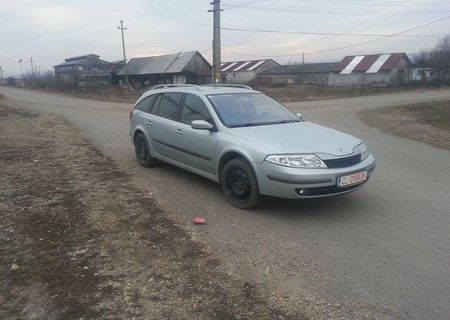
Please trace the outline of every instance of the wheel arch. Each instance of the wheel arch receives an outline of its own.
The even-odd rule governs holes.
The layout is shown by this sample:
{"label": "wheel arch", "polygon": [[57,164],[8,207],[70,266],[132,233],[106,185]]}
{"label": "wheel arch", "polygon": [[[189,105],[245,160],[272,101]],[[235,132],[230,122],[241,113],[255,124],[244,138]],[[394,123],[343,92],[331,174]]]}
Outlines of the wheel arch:
{"label": "wheel arch", "polygon": [[222,177],[222,171],[224,167],[227,163],[233,159],[238,158],[240,158],[246,161],[252,168],[256,175],[256,171],[254,165],[245,154],[241,152],[236,150],[228,150],[222,154],[219,161],[217,174],[219,182],[221,183]]}
{"label": "wheel arch", "polygon": [[133,145],[138,134],[142,133],[145,137],[145,134],[143,130],[139,128],[136,128],[133,134]]}

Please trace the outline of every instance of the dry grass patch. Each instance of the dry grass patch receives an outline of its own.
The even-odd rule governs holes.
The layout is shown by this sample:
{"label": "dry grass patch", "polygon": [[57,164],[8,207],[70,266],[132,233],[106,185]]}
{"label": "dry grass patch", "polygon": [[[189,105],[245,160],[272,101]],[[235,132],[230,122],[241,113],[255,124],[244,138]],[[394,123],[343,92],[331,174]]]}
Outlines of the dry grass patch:
{"label": "dry grass patch", "polygon": [[366,110],[360,113],[361,118],[370,125],[399,136],[416,140],[444,148],[450,149],[450,101],[442,101],[440,102],[420,103],[394,107],[386,107]]}

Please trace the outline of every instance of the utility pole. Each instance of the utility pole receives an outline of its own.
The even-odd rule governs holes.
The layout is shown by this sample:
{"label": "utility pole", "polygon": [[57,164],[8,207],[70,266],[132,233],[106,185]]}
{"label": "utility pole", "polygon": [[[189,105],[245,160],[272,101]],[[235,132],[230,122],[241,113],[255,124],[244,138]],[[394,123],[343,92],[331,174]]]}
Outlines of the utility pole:
{"label": "utility pole", "polygon": [[[214,74],[214,62],[213,62],[211,74],[211,84],[214,84],[214,77],[215,79]],[[212,40],[212,48],[214,48],[214,40]]]}
{"label": "utility pole", "polygon": [[213,65],[214,83],[221,83],[221,37],[220,30],[221,26],[220,21],[220,12],[222,11],[220,7],[220,0],[214,0],[209,4],[213,4],[213,9],[207,12],[213,12]]}
{"label": "utility pole", "polygon": [[123,51],[124,65],[125,77],[125,81],[128,91],[130,90],[128,74],[127,65],[126,52],[125,47],[124,34],[124,30],[127,30],[127,28],[123,26],[123,24],[124,20],[120,20],[120,26],[116,27],[120,30],[121,30],[122,41]]}
{"label": "utility pole", "polygon": [[33,79],[34,77],[34,69],[33,62],[34,62],[32,57],[30,58],[31,70],[31,75]]}
{"label": "utility pole", "polygon": [[23,78],[23,69],[22,65],[23,59],[19,59],[18,62],[20,64],[21,72],[21,78]]}
{"label": "utility pole", "polygon": [[3,80],[3,72],[4,72],[1,66],[0,67],[0,79]]}
{"label": "utility pole", "polygon": [[304,60],[305,54],[303,51],[302,58],[302,64],[304,64]]}

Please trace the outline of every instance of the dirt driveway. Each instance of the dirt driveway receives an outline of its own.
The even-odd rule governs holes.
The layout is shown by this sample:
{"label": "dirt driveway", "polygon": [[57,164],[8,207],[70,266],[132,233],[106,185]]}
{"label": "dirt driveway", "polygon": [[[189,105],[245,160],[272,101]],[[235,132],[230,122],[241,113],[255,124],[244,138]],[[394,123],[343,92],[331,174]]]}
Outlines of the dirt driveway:
{"label": "dirt driveway", "polygon": [[59,117],[8,107],[3,104],[0,108],[0,248],[0,320],[33,319],[206,319],[304,319],[299,310],[283,309],[277,301],[277,296],[263,296],[251,283],[239,280],[226,272],[218,259],[199,242],[194,240],[196,232],[195,228],[186,229],[176,225],[160,207],[152,196],[133,186],[128,175],[118,169],[115,163],[95,148],[80,132]]}

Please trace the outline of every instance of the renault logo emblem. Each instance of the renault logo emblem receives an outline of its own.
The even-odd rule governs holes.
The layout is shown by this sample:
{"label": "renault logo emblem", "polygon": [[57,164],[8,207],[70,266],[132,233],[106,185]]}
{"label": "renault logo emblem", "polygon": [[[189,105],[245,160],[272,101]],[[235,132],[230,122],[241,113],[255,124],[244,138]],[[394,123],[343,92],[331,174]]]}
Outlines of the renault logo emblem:
{"label": "renault logo emblem", "polygon": [[342,153],[344,153],[344,149],[341,147],[337,147],[338,150]]}

